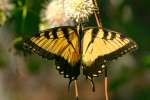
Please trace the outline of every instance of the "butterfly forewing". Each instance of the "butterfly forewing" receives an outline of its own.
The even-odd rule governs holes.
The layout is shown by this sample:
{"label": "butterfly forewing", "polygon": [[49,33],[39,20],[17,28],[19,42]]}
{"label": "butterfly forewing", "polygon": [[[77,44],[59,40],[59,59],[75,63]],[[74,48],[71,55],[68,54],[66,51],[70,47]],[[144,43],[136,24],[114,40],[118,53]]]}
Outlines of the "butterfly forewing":
{"label": "butterfly forewing", "polygon": [[[75,28],[69,26],[63,27],[57,27],[47,30],[41,32],[35,36],[28,40],[25,40],[24,45],[32,51],[46,58],[53,58],[57,59],[55,61],[57,68],[57,70],[66,77],[71,78],[77,77],[79,75],[80,71],[79,67],[76,66],[80,63],[78,63],[80,59],[79,48],[80,50],[80,44],[77,32]],[[76,72],[78,69],[78,73]]]}
{"label": "butterfly forewing", "polygon": [[87,76],[90,79],[92,79],[92,77],[99,76],[100,72],[101,74],[102,72],[105,67],[106,62],[108,62],[121,56],[126,53],[131,51],[137,48],[137,47],[136,43],[132,40],[124,36],[123,34],[116,32],[104,29],[89,28],[89,29],[84,30],[84,36],[82,40],[82,46],[83,44],[82,53],[83,51],[82,55],[83,69],[83,74]]}

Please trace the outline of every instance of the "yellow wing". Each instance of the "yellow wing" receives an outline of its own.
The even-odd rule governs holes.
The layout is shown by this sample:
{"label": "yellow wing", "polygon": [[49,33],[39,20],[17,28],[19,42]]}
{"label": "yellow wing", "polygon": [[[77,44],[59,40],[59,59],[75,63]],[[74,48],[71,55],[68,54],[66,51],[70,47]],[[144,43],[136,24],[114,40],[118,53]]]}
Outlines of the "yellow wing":
{"label": "yellow wing", "polygon": [[[62,27],[57,27],[47,30],[45,30],[41,32],[35,36],[28,40],[25,40],[24,45],[32,51],[36,53],[41,56],[49,59],[53,58],[57,59],[55,61],[57,70],[59,70],[60,74],[64,74],[64,77],[73,78],[77,77],[77,76],[80,72],[79,67],[75,67],[78,65],[79,58],[80,60],[80,55],[79,51],[80,47],[80,44],[77,32],[75,31],[77,30],[72,27],[68,26],[64,26]],[[77,71],[79,72],[76,72]]]}
{"label": "yellow wing", "polygon": [[91,79],[94,77],[99,76],[102,72],[105,67],[106,62],[110,61],[119,57],[125,54],[126,53],[131,51],[137,48],[137,47],[136,43],[132,40],[117,32],[102,29],[92,28],[88,28],[84,30],[84,36],[82,42],[82,54],[83,70],[83,74],[87,76],[87,78]]}

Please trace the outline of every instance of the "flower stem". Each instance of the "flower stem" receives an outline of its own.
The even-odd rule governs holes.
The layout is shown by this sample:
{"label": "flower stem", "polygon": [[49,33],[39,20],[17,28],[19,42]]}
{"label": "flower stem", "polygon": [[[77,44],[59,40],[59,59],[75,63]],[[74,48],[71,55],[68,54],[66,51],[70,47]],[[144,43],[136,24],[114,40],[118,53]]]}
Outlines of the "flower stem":
{"label": "flower stem", "polygon": [[107,72],[107,68],[105,68],[105,74],[104,85],[105,91],[104,89],[105,93],[105,99],[108,100],[109,100],[108,91],[108,81]]}
{"label": "flower stem", "polygon": [[93,4],[97,10],[94,10],[94,13],[98,27],[101,28],[102,28],[102,23],[101,22],[99,9],[97,4],[96,0],[92,0]]}
{"label": "flower stem", "polygon": [[105,99],[108,100],[109,100],[108,93],[108,79],[109,78],[105,77],[105,87],[104,85],[105,89]]}
{"label": "flower stem", "polygon": [[78,89],[77,84],[77,80],[74,80],[75,93],[76,100],[80,99],[79,98]]}

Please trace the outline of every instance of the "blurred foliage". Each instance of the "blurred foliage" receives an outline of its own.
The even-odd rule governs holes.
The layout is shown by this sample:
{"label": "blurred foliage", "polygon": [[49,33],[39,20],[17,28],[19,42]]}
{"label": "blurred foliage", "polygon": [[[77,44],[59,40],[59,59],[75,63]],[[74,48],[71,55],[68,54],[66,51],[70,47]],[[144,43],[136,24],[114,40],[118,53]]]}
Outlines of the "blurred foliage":
{"label": "blurred foliage", "polygon": [[35,0],[13,0],[14,4],[15,4],[15,8],[13,12],[13,19],[15,26],[15,31],[17,34],[17,36],[29,36],[33,35],[33,33],[37,32],[39,30],[40,16],[40,12],[42,8],[42,4],[44,3],[44,0],[36,0],[36,3]]}
{"label": "blurred foliage", "polygon": [[6,21],[6,16],[4,12],[0,10],[0,26],[2,26]]}
{"label": "blurred foliage", "polygon": [[144,62],[145,66],[150,67],[150,55],[146,55],[143,59],[143,64]]}
{"label": "blurred foliage", "polygon": [[0,51],[0,68],[4,67],[7,63],[6,59],[7,58],[3,56],[6,54],[2,54],[3,50],[1,48]]}
{"label": "blurred foliage", "polygon": [[[150,45],[148,45],[150,42],[150,9],[149,4],[150,6],[150,0],[97,0],[100,8],[100,13],[102,20],[103,26],[109,29],[109,28],[118,31],[127,33],[126,34],[126,35],[132,38],[138,43],[139,47],[138,51],[134,54],[135,60],[137,62],[137,66],[133,69],[134,68],[123,68],[117,78],[112,79],[109,86],[110,91],[116,91],[123,86],[128,83],[135,79],[140,78],[138,79],[142,78],[140,76],[144,77],[144,73],[150,70]],[[22,51],[22,42],[23,38],[30,37],[35,33],[39,31],[40,17],[41,10],[45,8],[44,6],[47,2],[47,0],[12,0],[12,2],[15,6],[12,12],[11,13],[11,18],[7,18],[7,24],[5,25],[9,25],[13,27],[14,28],[10,28],[10,29],[15,37],[14,41],[16,50],[18,51]],[[136,90],[135,89],[134,99],[131,100],[150,100],[150,87],[142,85],[143,87]],[[33,58],[28,62],[27,67],[30,73],[37,73],[39,72],[41,68],[41,64],[38,62],[40,61],[35,58]],[[0,25],[2,22],[2,26],[6,21],[4,13],[5,15],[5,13],[0,10]],[[93,17],[89,17],[89,22],[85,23],[89,26],[90,25],[95,26],[96,24],[95,20]],[[6,63],[4,59],[0,56],[0,66],[4,65]]]}
{"label": "blurred foliage", "polygon": [[146,87],[142,89],[140,89],[138,90],[135,95],[134,100],[149,100],[150,98],[149,91],[150,93],[150,87]]}
{"label": "blurred foliage", "polygon": [[36,59],[31,58],[33,59],[29,60],[28,64],[27,68],[28,67],[30,73],[38,73],[40,69],[41,66],[40,61],[39,61]]}

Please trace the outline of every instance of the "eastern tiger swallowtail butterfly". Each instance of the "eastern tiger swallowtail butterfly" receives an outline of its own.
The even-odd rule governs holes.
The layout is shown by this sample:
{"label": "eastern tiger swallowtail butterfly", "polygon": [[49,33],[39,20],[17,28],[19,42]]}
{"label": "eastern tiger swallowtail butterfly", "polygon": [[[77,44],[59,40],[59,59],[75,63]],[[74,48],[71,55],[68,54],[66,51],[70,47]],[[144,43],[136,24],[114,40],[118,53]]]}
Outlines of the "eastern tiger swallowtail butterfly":
{"label": "eastern tiger swallowtail butterfly", "polygon": [[104,70],[106,63],[123,55],[127,53],[128,52],[135,50],[137,47],[136,43],[131,39],[127,37],[121,33],[106,29],[93,27],[89,27],[82,29],[82,27],[81,26],[77,27],[67,26],[60,26],[62,27],[57,27],[42,31],[34,36],[30,39],[25,40],[24,45],[27,49],[28,48],[35,53],[45,58],[50,59],[55,59],[56,68],[59,72],[60,74],[64,75],[65,78],[69,78],[70,82],[77,79],[80,73],[80,69],[82,68],[83,72],[87,79],[91,80],[93,83],[93,78],[99,76]]}

